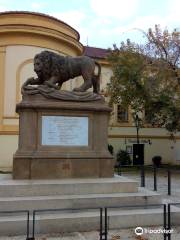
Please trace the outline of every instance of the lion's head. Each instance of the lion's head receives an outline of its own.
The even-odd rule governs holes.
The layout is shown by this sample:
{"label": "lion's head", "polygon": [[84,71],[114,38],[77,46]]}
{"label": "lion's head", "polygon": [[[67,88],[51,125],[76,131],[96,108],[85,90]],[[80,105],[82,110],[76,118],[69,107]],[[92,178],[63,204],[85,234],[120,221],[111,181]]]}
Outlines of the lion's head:
{"label": "lion's head", "polygon": [[61,74],[64,69],[65,60],[65,56],[61,56],[53,52],[45,51],[42,52],[34,56],[34,70],[39,78],[44,79],[44,80],[51,77],[52,76],[56,76]]}
{"label": "lion's head", "polygon": [[39,78],[40,76],[41,78],[46,76],[46,77],[51,75],[52,58],[50,52],[46,51],[44,51],[40,53],[36,55],[35,54],[34,61],[34,70]]}

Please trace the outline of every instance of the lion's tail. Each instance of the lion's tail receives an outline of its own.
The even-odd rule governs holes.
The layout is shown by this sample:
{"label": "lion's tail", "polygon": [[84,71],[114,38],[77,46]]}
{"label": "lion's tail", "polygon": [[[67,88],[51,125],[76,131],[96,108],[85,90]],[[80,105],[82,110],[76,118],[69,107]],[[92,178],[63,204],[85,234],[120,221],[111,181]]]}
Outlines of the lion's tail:
{"label": "lion's tail", "polygon": [[92,82],[93,84],[93,92],[95,93],[99,93],[100,91],[100,81],[101,69],[101,65],[97,62],[95,60],[95,63],[98,68],[98,74],[93,76]]}

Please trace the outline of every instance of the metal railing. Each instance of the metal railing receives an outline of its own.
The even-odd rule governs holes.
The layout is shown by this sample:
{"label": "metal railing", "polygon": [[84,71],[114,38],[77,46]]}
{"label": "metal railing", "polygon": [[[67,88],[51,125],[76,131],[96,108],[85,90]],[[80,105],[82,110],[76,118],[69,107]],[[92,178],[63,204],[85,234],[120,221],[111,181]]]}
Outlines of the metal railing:
{"label": "metal railing", "polygon": [[30,225],[29,224],[30,220],[29,219],[30,213],[29,215],[29,210],[13,210],[11,211],[0,211],[0,216],[3,214],[4,215],[8,214],[13,215],[11,214],[15,215],[13,214],[23,213],[27,214],[27,218],[26,229],[26,240],[31,240],[31,238],[29,236]]}
{"label": "metal railing", "polygon": [[[145,204],[141,205],[127,205],[125,206],[123,205],[112,207],[113,206],[105,207],[104,212],[105,210],[105,222],[104,227],[105,225],[104,237],[106,237],[102,240],[108,240],[108,229],[109,231],[108,227],[109,223],[108,225],[108,209],[123,209],[132,208],[137,209],[141,208],[139,209],[155,208],[159,207],[163,208],[162,215],[163,213],[163,220],[162,218],[163,227],[166,231],[167,227],[166,215],[167,216],[166,204]],[[164,240],[166,240],[168,235],[164,231],[163,236]]]}
{"label": "metal railing", "polygon": [[151,204],[133,205],[129,205],[111,206],[92,208],[75,208],[55,209],[44,209],[34,210],[33,213],[32,235],[32,237],[28,236],[30,235],[30,214],[29,210],[6,211],[0,211],[0,216],[3,215],[10,214],[10,215],[14,214],[23,213],[27,214],[26,233],[26,240],[35,240],[35,229],[36,217],[38,213],[53,212],[62,212],[69,211],[67,212],[72,213],[75,211],[80,211],[80,212],[85,210],[89,211],[90,210],[99,210],[99,240],[108,240],[109,223],[108,220],[109,216],[108,215],[108,210],[113,209],[148,209],[146,208],[151,209],[161,207],[163,207],[163,228],[169,232],[164,232],[163,235],[164,240],[169,239],[167,240],[171,240],[171,236],[172,224],[172,218],[173,218],[172,214],[172,210],[171,206],[180,206],[180,201],[179,203],[159,204]]}
{"label": "metal railing", "polygon": [[[170,169],[158,167],[152,166],[136,165],[136,166],[140,172],[140,186],[142,187],[146,187],[146,171],[152,170],[151,172],[153,176],[153,190],[156,191],[158,190],[158,174],[161,170],[162,173],[163,171],[167,173],[167,194],[170,195],[171,195],[172,191],[172,173],[175,172],[180,172],[180,169]],[[133,168],[133,166],[131,165],[126,165],[122,166],[116,167],[118,175],[122,175],[122,172],[123,168]]]}
{"label": "metal railing", "polygon": [[180,206],[180,203],[170,203],[167,205],[168,209],[168,222],[167,226],[168,224],[167,228],[169,231],[168,236],[168,240],[171,240],[171,231],[169,230],[172,230],[172,217],[171,210],[171,206]]}
{"label": "metal railing", "polygon": [[100,240],[104,240],[103,238],[105,234],[103,230],[103,208],[99,207],[95,208],[73,208],[57,209],[44,209],[34,210],[33,213],[33,219],[32,234],[32,238],[29,239],[34,240],[35,240],[35,229],[36,215],[39,213],[54,212],[58,213],[56,212],[64,212],[62,213],[66,212],[71,213],[75,211],[79,211],[80,212],[85,210],[89,211],[90,210],[99,210],[99,232]]}

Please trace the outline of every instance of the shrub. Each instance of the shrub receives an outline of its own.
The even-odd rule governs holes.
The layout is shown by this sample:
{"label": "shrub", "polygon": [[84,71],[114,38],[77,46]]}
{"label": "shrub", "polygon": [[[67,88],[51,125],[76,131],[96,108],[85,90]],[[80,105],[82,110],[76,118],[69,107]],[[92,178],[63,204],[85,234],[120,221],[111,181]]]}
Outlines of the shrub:
{"label": "shrub", "polygon": [[108,148],[109,152],[113,155],[114,151],[114,149],[112,145],[110,144],[108,144]]}
{"label": "shrub", "polygon": [[116,158],[119,165],[130,165],[131,163],[132,162],[130,157],[127,151],[123,150],[120,149],[117,153]]}
{"label": "shrub", "polygon": [[162,157],[160,156],[154,156],[152,159],[153,165],[157,167],[159,167],[161,165]]}

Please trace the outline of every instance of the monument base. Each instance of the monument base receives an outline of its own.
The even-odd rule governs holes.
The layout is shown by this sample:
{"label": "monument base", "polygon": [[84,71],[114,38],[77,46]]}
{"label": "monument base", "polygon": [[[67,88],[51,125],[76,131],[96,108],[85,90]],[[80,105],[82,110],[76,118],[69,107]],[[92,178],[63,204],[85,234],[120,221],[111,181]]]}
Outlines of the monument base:
{"label": "monument base", "polygon": [[81,178],[113,177],[113,171],[114,161],[108,150],[107,145],[107,132],[109,116],[111,110],[103,100],[88,102],[62,101],[46,98],[39,94],[34,95],[24,95],[21,103],[17,104],[16,110],[19,114],[19,144],[18,149],[14,155],[13,162],[13,179],[44,179],[67,178]]}
{"label": "monument base", "polygon": [[76,178],[111,177],[113,176],[113,168],[112,159],[104,158],[95,158],[89,159],[85,158],[81,159],[79,158],[75,159],[75,158],[68,159],[54,158],[54,159],[46,157],[39,157],[34,156],[30,158],[26,156],[20,156],[16,153],[13,160],[13,179],[45,179]]}

